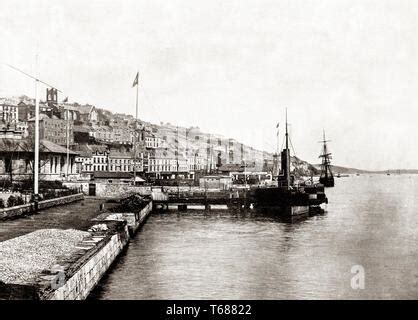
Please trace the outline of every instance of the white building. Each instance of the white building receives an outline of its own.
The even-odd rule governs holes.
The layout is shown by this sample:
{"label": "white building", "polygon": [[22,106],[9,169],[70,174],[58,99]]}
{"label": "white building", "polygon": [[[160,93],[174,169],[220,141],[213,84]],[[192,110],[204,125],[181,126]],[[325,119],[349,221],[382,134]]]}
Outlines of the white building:
{"label": "white building", "polygon": [[165,148],[166,148],[166,142],[162,139],[158,137],[151,133],[147,133],[145,137],[145,144],[146,148],[152,149]]}
{"label": "white building", "polygon": [[18,106],[12,101],[10,101],[6,99],[0,99],[0,122],[9,123],[16,123],[18,120]]}

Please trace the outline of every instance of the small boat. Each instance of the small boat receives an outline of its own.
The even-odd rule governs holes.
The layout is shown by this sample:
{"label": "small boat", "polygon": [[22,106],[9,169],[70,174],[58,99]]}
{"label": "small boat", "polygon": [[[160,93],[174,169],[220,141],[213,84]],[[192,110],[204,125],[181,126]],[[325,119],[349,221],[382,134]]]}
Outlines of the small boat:
{"label": "small boat", "polygon": [[345,177],[349,177],[349,175],[347,174],[342,174],[338,173],[336,177],[339,178]]}
{"label": "small boat", "polygon": [[[325,131],[323,131],[323,141],[320,142],[323,143],[323,149],[322,154],[318,157],[322,158],[321,171],[321,173],[319,181],[326,187],[334,187],[334,178],[332,173],[330,161],[331,157],[331,153],[328,152],[327,145],[326,143],[328,142],[325,137]],[[339,179],[340,175],[340,174],[336,175]]]}

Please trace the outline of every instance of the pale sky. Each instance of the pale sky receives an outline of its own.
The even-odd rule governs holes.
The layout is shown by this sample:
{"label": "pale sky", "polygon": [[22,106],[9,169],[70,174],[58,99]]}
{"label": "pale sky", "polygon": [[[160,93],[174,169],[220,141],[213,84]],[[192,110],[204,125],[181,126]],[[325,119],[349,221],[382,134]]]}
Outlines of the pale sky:
{"label": "pale sky", "polygon": [[[155,123],[162,121],[185,126],[199,126],[202,130],[231,137],[260,149],[273,151],[276,145],[275,124],[284,122],[285,106],[288,110],[293,143],[297,156],[312,163],[318,162],[322,129],[326,130],[335,164],[365,169],[418,168],[418,110],[418,1],[317,0],[311,1],[182,0],[58,1],[0,0],[0,62],[12,64],[29,72],[34,72],[37,52],[40,78],[64,91],[61,97],[69,96],[70,101],[89,103],[112,111],[135,114],[135,89],[131,88],[137,69],[140,73],[140,118]],[[0,66],[0,96],[24,94],[34,97],[34,83],[5,66]],[[41,87],[40,92],[44,98],[45,87]]]}

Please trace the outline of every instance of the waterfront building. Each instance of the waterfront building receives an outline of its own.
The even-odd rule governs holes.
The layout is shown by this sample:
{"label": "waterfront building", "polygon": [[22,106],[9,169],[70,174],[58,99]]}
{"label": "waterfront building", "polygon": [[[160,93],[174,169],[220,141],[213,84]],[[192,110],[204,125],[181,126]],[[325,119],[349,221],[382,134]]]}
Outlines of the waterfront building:
{"label": "waterfront building", "polygon": [[[5,179],[21,180],[26,179],[32,179],[33,173],[34,145],[32,140],[22,139],[24,140],[0,140],[0,178]],[[67,149],[49,141],[45,140],[40,140],[40,179],[49,180],[65,180],[68,166],[69,179],[78,179],[79,173],[77,170],[76,159],[77,153],[69,150],[69,161],[67,164]]]}
{"label": "waterfront building", "polygon": [[102,148],[105,146],[94,146],[92,154],[92,165],[93,171],[108,171],[108,158],[109,152],[106,148]]}
{"label": "waterfront building", "polygon": [[91,176],[92,173],[96,171],[108,171],[108,156],[109,152],[106,146],[100,145],[93,145],[81,144],[79,145],[74,145],[73,150],[78,153],[77,161],[81,163],[81,173],[85,176]]}
{"label": "waterfront building", "polygon": [[147,166],[146,174],[149,178],[154,179],[160,180],[177,179],[194,179],[194,173],[189,170],[188,159],[182,155],[172,151],[168,149],[166,150],[161,150],[155,149],[152,153],[148,153]]}
{"label": "waterfront building", "polygon": [[194,153],[196,154],[190,155],[187,158],[187,163],[188,171],[191,172],[203,171],[206,167],[206,159],[201,157],[198,153]]}
{"label": "waterfront building", "polygon": [[144,172],[144,157],[143,153],[138,152],[136,160],[133,152],[128,149],[129,151],[121,149],[119,150],[109,150],[106,146],[100,145],[77,145],[73,147],[79,153],[76,159],[81,165],[81,174],[84,178],[93,177],[94,172],[133,172],[135,168],[137,172]]}
{"label": "waterfront building", "polygon": [[108,157],[109,165],[109,171],[114,172],[133,172],[135,168],[135,172],[143,172],[143,152],[139,155],[135,161],[134,152],[122,152],[111,150],[109,154],[109,159]]}

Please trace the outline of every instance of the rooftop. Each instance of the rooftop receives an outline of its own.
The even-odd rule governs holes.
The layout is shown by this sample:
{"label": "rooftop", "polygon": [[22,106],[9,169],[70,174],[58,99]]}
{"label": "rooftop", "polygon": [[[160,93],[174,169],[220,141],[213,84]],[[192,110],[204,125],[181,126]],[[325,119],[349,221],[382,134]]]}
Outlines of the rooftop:
{"label": "rooftop", "polygon": [[[0,152],[33,152],[33,141],[26,139],[21,140],[11,139],[2,139],[0,142]],[[54,143],[47,140],[40,140],[40,153],[46,153],[65,154],[67,153],[67,149]],[[76,155],[79,153],[69,150],[69,155]]]}

